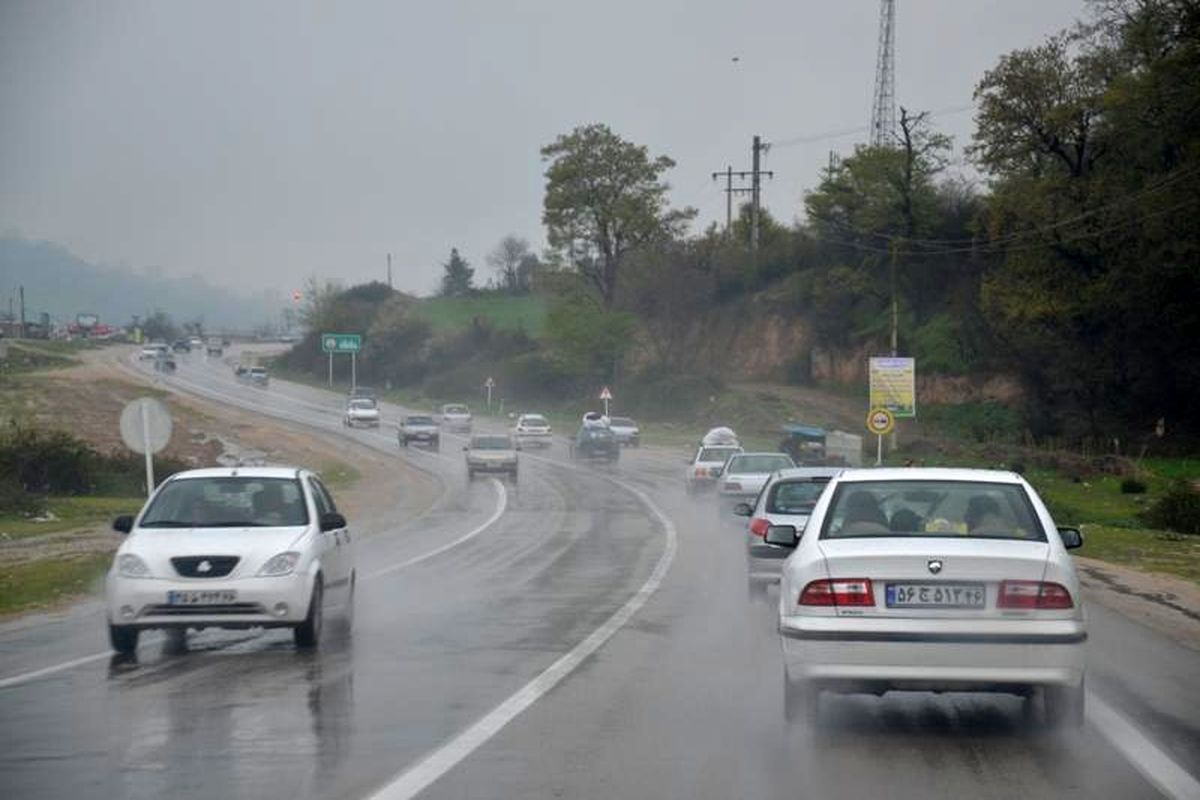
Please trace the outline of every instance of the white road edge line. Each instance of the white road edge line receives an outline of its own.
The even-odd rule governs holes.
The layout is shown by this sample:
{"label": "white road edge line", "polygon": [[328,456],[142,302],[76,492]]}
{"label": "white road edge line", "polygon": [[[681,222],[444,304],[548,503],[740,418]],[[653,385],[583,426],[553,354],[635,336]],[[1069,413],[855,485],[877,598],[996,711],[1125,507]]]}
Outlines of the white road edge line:
{"label": "white road edge line", "polygon": [[100,653],[96,653],[69,661],[9,677],[0,680],[0,689],[18,685],[93,662],[111,657],[113,651],[107,651]]}
{"label": "white road edge line", "polygon": [[1088,692],[1086,698],[1087,716],[1097,729],[1142,775],[1149,782],[1167,797],[1173,800],[1200,800],[1200,782],[1142,733],[1138,728],[1115,709],[1092,692]]}
{"label": "white road edge line", "polygon": [[407,800],[416,796],[452,769],[560,683],[601,647],[637,613],[660,587],[673,561],[677,547],[677,534],[673,523],[641,489],[609,477],[614,484],[634,493],[662,524],[667,544],[648,579],[628,601],[585,639],[495,708],[452,739],[400,773],[392,780],[369,796],[369,800]]}
{"label": "white road edge line", "polygon": [[495,478],[490,478],[496,491],[498,500],[497,505],[491,516],[478,526],[464,535],[426,553],[380,569],[362,576],[364,581],[372,580],[382,576],[417,564],[441,554],[481,534],[495,523],[507,511],[508,495],[503,483]]}

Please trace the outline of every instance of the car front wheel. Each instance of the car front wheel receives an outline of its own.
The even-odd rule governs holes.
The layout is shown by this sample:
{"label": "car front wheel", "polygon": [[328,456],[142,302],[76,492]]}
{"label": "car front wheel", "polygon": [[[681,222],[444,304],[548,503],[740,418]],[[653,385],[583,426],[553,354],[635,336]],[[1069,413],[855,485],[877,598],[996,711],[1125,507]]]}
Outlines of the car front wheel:
{"label": "car front wheel", "polygon": [[319,577],[314,586],[307,615],[304,621],[294,628],[294,642],[298,647],[311,648],[318,644],[323,624],[323,586]]}
{"label": "car front wheel", "polygon": [[122,655],[132,655],[136,650],[140,633],[139,629],[128,626],[121,626],[109,624],[109,630],[110,642],[113,650]]}

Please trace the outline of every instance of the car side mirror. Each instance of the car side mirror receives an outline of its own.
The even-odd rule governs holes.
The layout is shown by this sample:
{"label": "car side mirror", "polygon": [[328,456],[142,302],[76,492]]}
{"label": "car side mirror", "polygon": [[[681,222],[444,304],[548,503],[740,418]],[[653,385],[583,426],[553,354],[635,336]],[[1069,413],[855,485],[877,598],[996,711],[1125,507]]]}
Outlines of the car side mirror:
{"label": "car side mirror", "polygon": [[799,535],[796,528],[791,525],[773,525],[768,527],[764,538],[766,543],[791,548],[796,548],[799,540]]}
{"label": "car side mirror", "polygon": [[337,512],[326,512],[320,519],[320,531],[325,532],[345,528],[347,524],[345,517],[341,514]]}
{"label": "car side mirror", "polygon": [[734,515],[742,517],[751,517],[753,514],[753,508],[747,503],[741,502],[743,503],[738,503],[733,507],[732,512]]}
{"label": "car side mirror", "polygon": [[134,516],[130,515],[120,515],[114,519],[112,526],[113,530],[125,534],[130,533],[133,527],[134,520]]}
{"label": "car side mirror", "polygon": [[1076,549],[1082,547],[1084,543],[1083,533],[1077,528],[1059,526],[1058,532],[1066,549]]}

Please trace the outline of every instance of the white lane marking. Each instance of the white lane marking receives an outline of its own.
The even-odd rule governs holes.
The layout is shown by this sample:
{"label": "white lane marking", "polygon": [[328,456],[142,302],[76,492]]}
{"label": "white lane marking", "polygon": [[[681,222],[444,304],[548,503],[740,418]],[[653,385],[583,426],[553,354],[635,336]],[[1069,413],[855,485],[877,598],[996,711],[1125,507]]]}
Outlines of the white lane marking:
{"label": "white lane marking", "polygon": [[498,500],[496,508],[490,517],[478,526],[464,535],[426,553],[380,569],[365,575],[363,581],[371,580],[396,571],[412,566],[434,557],[474,538],[493,525],[504,513],[507,507],[508,494],[502,482],[494,478],[490,478],[496,491]]}
{"label": "white lane marking", "polygon": [[99,660],[111,657],[113,651],[106,651],[101,653],[97,653],[43,668],[9,677],[0,680],[0,689],[7,688],[45,677]]}
{"label": "white lane marking", "polygon": [[1177,763],[1120,713],[1093,693],[1087,692],[1087,716],[1100,733],[1133,764],[1143,777],[1167,797],[1173,800],[1200,800],[1200,782]]}
{"label": "white lane marking", "polygon": [[671,565],[677,548],[676,530],[670,519],[639,489],[616,479],[607,479],[636,495],[661,523],[666,539],[666,546],[648,579],[627,602],[578,645],[468,728],[415,764],[398,774],[394,779],[371,795],[369,800],[406,800],[413,798],[448,772],[561,682],[601,647],[638,612],[659,588]]}

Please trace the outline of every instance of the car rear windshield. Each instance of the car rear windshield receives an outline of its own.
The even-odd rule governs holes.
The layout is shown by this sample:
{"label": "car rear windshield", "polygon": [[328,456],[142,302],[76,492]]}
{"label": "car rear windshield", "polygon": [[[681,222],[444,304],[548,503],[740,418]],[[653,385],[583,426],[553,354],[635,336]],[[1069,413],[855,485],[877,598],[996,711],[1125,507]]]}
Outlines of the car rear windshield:
{"label": "car rear windshield", "polygon": [[308,524],[309,517],[300,481],[290,478],[224,477],[178,479],[167,483],[154,499],[140,521],[140,528],[259,527],[301,526]]}
{"label": "car rear windshield", "polygon": [[428,416],[411,416],[406,419],[406,424],[411,425],[433,425],[434,421],[432,417]]}
{"label": "car rear windshield", "polygon": [[547,423],[545,418],[539,415],[527,415],[521,419],[524,425],[545,426]]}
{"label": "car rear windshield", "polygon": [[479,436],[472,439],[471,448],[478,450],[508,450],[513,449],[513,445],[510,439],[506,436]]}
{"label": "car rear windshield", "polygon": [[610,420],[610,425],[615,427],[632,428],[637,426],[633,419],[624,417],[612,417]]}
{"label": "car rear windshield", "polygon": [[267,374],[267,370],[262,367],[253,367],[249,370],[251,375],[258,376],[264,376]]}
{"label": "car rear windshield", "polygon": [[443,408],[443,414],[456,414],[460,415],[469,413],[469,410],[467,406],[459,405],[448,405]]}
{"label": "car rear windshield", "polygon": [[836,489],[822,528],[821,538],[886,537],[907,537],[984,538],[1047,541],[1024,487],[1014,484],[962,481],[898,480],[894,481],[860,481],[842,483]]}
{"label": "car rear windshield", "polygon": [[730,474],[768,474],[781,469],[790,468],[796,466],[789,456],[781,455],[739,455],[730,459],[726,472]]}
{"label": "car rear windshield", "polygon": [[580,432],[581,439],[609,439],[613,438],[613,433],[608,427],[583,427]]}
{"label": "car rear windshield", "polygon": [[368,398],[358,398],[351,401],[350,406],[355,409],[374,409],[378,407],[375,400]]}
{"label": "car rear windshield", "polygon": [[701,449],[696,460],[698,462],[718,462],[723,463],[731,456],[739,452],[738,448],[728,447],[707,447]]}
{"label": "car rear windshield", "polygon": [[829,482],[829,478],[815,478],[813,479],[781,481],[775,484],[770,491],[766,505],[766,512],[777,514],[806,514],[810,512]]}

